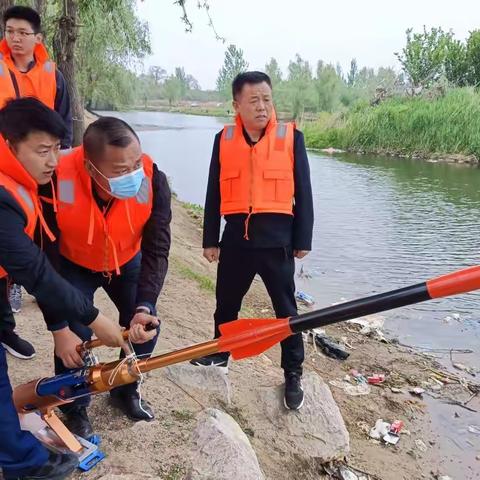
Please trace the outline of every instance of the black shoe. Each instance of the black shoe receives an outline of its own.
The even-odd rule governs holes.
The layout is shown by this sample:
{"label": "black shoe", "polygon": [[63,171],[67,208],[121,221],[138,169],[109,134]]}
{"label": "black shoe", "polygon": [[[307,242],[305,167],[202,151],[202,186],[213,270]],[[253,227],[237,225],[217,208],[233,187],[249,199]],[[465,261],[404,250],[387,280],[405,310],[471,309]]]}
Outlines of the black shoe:
{"label": "black shoe", "polygon": [[26,473],[20,476],[12,476],[7,473],[3,474],[5,480],[43,480],[41,479],[50,480],[63,480],[70,476],[78,466],[78,457],[74,454],[62,454],[51,452],[49,452],[49,457],[46,463],[39,467],[32,468]]}
{"label": "black shoe", "polygon": [[137,390],[125,390],[121,389],[115,389],[110,392],[112,403],[123,411],[131,420],[138,421],[151,421],[155,418],[152,410],[149,404],[145,400],[141,399]]}
{"label": "black shoe", "polygon": [[292,410],[299,410],[303,406],[304,400],[304,393],[301,382],[301,375],[296,372],[285,372],[285,386],[284,403],[286,408]]}
{"label": "black shoe", "polygon": [[18,336],[13,330],[6,330],[0,333],[0,341],[5,349],[12,355],[18,358],[23,359],[32,359],[35,355],[35,350],[33,346],[27,341]]}
{"label": "black shoe", "polygon": [[74,434],[87,440],[93,436],[94,432],[88,417],[86,407],[80,407],[74,406],[64,410],[64,414],[65,418],[64,422],[68,429]]}
{"label": "black shoe", "polygon": [[214,366],[219,368],[226,373],[228,372],[228,356],[220,354],[212,354],[206,356],[197,358],[190,361],[191,364],[197,366]]}

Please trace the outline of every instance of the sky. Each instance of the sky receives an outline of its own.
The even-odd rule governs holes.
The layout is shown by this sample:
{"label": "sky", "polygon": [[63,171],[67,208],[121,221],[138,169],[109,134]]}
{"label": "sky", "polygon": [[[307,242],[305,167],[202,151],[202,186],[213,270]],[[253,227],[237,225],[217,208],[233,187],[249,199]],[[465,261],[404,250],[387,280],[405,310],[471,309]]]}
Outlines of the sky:
{"label": "sky", "polygon": [[145,59],[143,68],[147,70],[150,65],[159,65],[171,73],[178,66],[183,66],[186,72],[196,78],[203,89],[214,89],[217,76],[223,62],[225,49],[231,43],[242,49],[251,69],[262,70],[269,59],[274,56],[285,74],[289,62],[297,53],[310,62],[314,72],[318,59],[335,64],[339,62],[344,70],[348,70],[352,58],[356,58],[359,65],[371,67],[389,66],[401,70],[394,52],[399,52],[405,44],[405,31],[410,28],[420,32],[425,24],[427,28],[440,26],[445,30],[453,30],[457,39],[465,39],[469,32],[480,27],[480,1],[474,0],[329,0],[209,0],[211,16],[218,34],[226,38],[226,43],[216,40],[205,12],[197,9],[197,0],[187,0],[187,9],[193,25],[193,33],[185,33],[185,27],[180,18],[182,14],[181,8],[173,4],[173,0],[137,0],[139,17],[149,22],[153,54]]}

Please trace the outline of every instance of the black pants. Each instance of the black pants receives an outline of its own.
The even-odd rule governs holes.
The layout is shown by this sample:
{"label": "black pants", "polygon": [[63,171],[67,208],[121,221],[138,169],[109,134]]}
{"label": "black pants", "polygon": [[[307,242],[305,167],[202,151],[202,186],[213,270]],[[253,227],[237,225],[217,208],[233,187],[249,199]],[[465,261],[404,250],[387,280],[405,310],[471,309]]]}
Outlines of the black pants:
{"label": "black pants", "polygon": [[8,330],[13,331],[16,325],[15,320],[9,301],[9,288],[8,277],[0,278],[0,332],[3,330]]}
{"label": "black pants", "polygon": [[[119,322],[122,327],[128,328],[136,310],[136,296],[138,279],[141,267],[141,255],[140,253],[120,268],[121,275],[112,274],[111,278],[106,277],[102,272],[94,272],[73,263],[61,257],[59,272],[65,280],[78,289],[88,298],[93,301],[95,291],[99,288],[103,288],[118,310],[119,314]],[[134,352],[142,358],[149,357],[153,351],[157,341],[159,328],[157,331],[157,335],[154,339],[142,344],[133,344]],[[92,335],[92,330],[79,322],[69,322],[69,328],[84,341],[89,340]],[[88,406],[90,399],[89,395],[78,399],[61,410],[68,411],[69,406]],[[69,371],[60,358],[54,355],[56,374],[65,373]],[[137,389],[137,383],[133,383],[118,388],[128,392]]]}
{"label": "black pants", "polygon": [[[215,325],[215,337],[219,336],[219,325],[229,321],[237,319],[243,299],[249,289],[256,273],[262,278],[271,300],[277,319],[297,315],[297,307],[295,299],[295,286],[294,279],[295,267],[293,255],[291,248],[262,248],[254,249],[222,247],[217,271]],[[301,374],[304,357],[304,346],[301,334],[296,334],[281,342],[282,355],[281,366],[285,372],[295,371]]]}

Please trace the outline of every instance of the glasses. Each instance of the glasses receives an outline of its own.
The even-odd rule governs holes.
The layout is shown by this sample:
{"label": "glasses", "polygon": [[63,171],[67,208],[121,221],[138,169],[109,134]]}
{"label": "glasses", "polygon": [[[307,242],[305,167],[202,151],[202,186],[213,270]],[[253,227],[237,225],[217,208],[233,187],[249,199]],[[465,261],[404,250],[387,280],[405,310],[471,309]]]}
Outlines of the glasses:
{"label": "glasses", "polygon": [[36,35],[36,33],[34,32],[30,32],[23,30],[18,30],[8,29],[5,31],[5,35],[10,38],[15,38],[13,37],[17,36],[22,39],[26,39],[27,38],[31,35]]}

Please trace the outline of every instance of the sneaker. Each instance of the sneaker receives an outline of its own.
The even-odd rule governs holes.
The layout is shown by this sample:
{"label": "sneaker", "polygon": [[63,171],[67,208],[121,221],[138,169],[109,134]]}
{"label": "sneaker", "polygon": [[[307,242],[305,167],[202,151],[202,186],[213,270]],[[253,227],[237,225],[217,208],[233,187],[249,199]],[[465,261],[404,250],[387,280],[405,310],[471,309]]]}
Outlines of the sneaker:
{"label": "sneaker", "polygon": [[284,404],[287,409],[294,410],[299,410],[303,406],[304,400],[304,393],[301,382],[301,375],[296,372],[285,372],[285,387]]}
{"label": "sneaker", "polygon": [[206,356],[197,358],[190,361],[191,364],[197,366],[214,366],[219,368],[226,373],[228,373],[228,356],[221,354],[212,354]]}
{"label": "sneaker", "polygon": [[27,470],[27,472],[21,475],[11,475],[6,471],[4,470],[3,475],[5,480],[63,480],[70,476],[77,467],[79,462],[77,455],[68,453],[63,454],[51,452],[49,452],[49,457],[46,463],[38,467],[33,467]]}
{"label": "sneaker", "polygon": [[14,331],[10,330],[6,330],[0,333],[0,341],[3,346],[9,353],[15,357],[22,359],[32,359],[35,355],[35,350],[33,346],[27,341],[18,336]]}
{"label": "sneaker", "polygon": [[22,291],[21,286],[16,284],[12,284],[10,287],[9,292],[9,302],[13,313],[20,313],[22,304]]}

